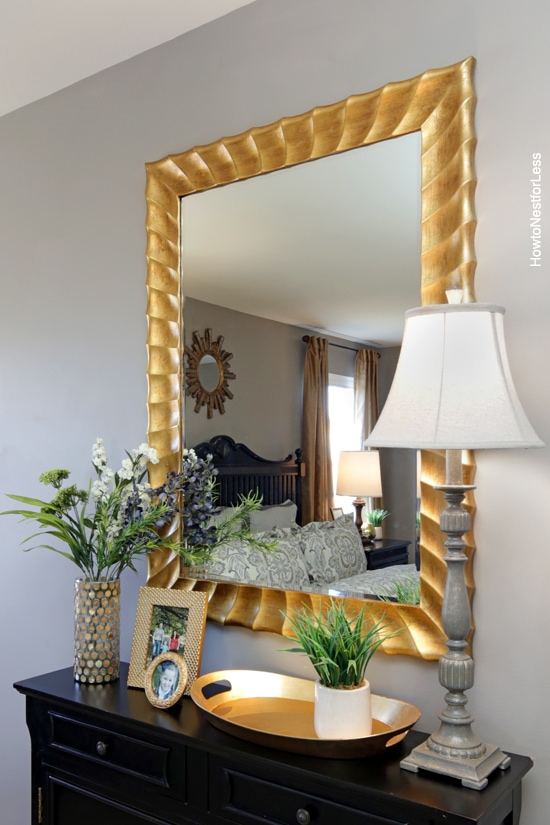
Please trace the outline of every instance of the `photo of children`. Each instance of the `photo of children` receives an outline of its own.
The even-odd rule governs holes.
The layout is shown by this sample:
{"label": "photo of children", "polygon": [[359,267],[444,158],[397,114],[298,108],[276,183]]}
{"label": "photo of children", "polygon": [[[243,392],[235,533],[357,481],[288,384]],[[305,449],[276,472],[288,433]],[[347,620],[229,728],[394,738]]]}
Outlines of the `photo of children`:
{"label": "photo of children", "polygon": [[154,605],[152,612],[146,663],[149,664],[156,656],[168,651],[175,653],[183,657],[189,613],[189,607],[177,607],[162,605]]}
{"label": "photo of children", "polygon": [[146,671],[144,683],[145,693],[150,703],[159,708],[168,709],[178,702],[183,694],[188,684],[189,672],[184,658],[172,652],[160,653],[149,665]]}
{"label": "photo of children", "polygon": [[174,663],[169,662],[162,662],[155,670],[153,677],[153,689],[156,696],[160,699],[164,700],[172,696],[178,685],[179,679],[179,673],[178,669]]}

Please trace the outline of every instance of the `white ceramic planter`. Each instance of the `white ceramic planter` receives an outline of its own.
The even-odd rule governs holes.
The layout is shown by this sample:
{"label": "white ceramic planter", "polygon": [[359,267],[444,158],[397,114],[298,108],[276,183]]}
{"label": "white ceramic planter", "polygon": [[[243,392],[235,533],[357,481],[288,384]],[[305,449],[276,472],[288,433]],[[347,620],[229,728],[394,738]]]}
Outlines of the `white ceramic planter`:
{"label": "white ceramic planter", "polygon": [[318,738],[337,740],[360,738],[368,736],[372,733],[372,719],[370,683],[365,680],[362,686],[352,689],[344,689],[326,688],[317,681],[315,688],[314,723],[315,732]]}
{"label": "white ceramic planter", "polygon": [[375,540],[379,540],[383,538],[383,529],[382,525],[375,527]]}

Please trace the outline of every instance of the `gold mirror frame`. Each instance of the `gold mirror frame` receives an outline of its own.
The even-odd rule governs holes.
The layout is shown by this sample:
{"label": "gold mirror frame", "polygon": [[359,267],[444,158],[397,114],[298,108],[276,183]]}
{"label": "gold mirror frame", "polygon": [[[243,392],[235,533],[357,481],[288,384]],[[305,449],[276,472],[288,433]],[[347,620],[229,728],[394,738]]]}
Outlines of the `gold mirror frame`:
{"label": "gold mirror frame", "polygon": [[[182,356],[183,322],[180,259],[179,204],[183,196],[417,131],[421,132],[422,202],[421,297],[422,305],[445,302],[444,290],[454,284],[465,289],[464,301],[474,301],[475,174],[474,169],[475,136],[474,127],[475,95],[473,81],[475,61],[472,57],[451,66],[427,71],[421,75],[326,106],[193,149],[146,165],[148,296],[148,442],[157,449],[161,462],[151,468],[151,484],[161,485],[168,471],[178,471],[181,465],[183,408],[182,391]],[[383,614],[404,630],[383,645],[385,653],[401,653],[435,661],[446,650],[441,611],[446,575],[443,541],[438,519],[444,501],[432,485],[444,482],[444,453],[422,452],[421,571],[421,607],[371,601],[373,616],[377,619]],[[178,557],[162,549],[149,558],[148,586],[207,591],[209,598],[208,618],[223,624],[237,625],[286,635],[289,629],[282,615],[305,603],[317,608],[326,596],[240,585],[182,579]],[[466,537],[466,577],[471,602],[474,590],[473,569],[474,544],[472,531]],[[473,455],[465,453],[465,484],[472,484],[475,470]],[[473,517],[475,506],[471,492],[465,502]],[[358,607],[361,601],[349,599],[350,607]],[[176,535],[180,525],[174,523],[170,531]]]}
{"label": "gold mirror frame", "polygon": [[[228,380],[235,379],[236,375],[229,368],[233,355],[222,348],[224,338],[220,335],[212,342],[211,329],[207,328],[203,337],[196,330],[192,334],[192,345],[184,347],[184,352],[187,359],[187,368],[184,376],[185,392],[195,400],[194,412],[199,413],[202,406],[206,406],[208,419],[212,418],[215,409],[221,414],[225,413],[225,401],[234,397],[229,389]],[[210,356],[217,365],[219,377],[217,381],[217,386],[209,390],[201,384],[200,373],[201,360],[206,356]]]}

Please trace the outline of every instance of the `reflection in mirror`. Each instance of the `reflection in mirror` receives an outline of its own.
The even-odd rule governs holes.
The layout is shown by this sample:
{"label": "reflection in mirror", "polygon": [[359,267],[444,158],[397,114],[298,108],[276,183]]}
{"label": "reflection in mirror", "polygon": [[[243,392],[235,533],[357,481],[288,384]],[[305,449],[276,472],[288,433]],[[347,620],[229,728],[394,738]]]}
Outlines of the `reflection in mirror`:
{"label": "reflection in mirror", "polygon": [[186,395],[191,397],[194,402],[194,412],[199,413],[204,405],[207,410],[207,418],[211,419],[215,410],[224,415],[225,409],[224,403],[228,399],[233,399],[233,394],[229,391],[228,380],[236,378],[235,373],[230,370],[230,364],[233,354],[224,350],[222,346],[224,338],[220,335],[212,341],[212,332],[209,326],[202,337],[196,330],[192,333],[192,340],[190,344],[185,346],[185,374],[184,378]]}
{"label": "reflection in mirror", "polygon": [[405,311],[420,302],[420,240],[421,144],[419,132],[242,181],[181,199],[180,213],[183,296],[251,315],[378,347],[397,346],[401,341]]}
{"label": "reflection in mirror", "polygon": [[[475,269],[474,247],[475,219],[473,200],[475,189],[473,116],[475,105],[473,78],[475,60],[470,59],[405,80],[257,128],[147,164],[148,298],[149,442],[159,449],[161,463],[151,468],[152,483],[162,483],[166,470],[177,470],[181,460],[182,364],[180,356],[182,337],[180,285],[182,274],[180,267],[181,236],[178,218],[180,203],[188,196],[283,169],[414,132],[421,132],[422,204],[421,236],[421,300],[407,301],[407,305],[443,302],[446,287],[461,285],[467,301],[475,300],[473,285]],[[382,612],[403,631],[382,649],[436,660],[445,649],[445,636],[441,624],[441,607],[444,582],[441,535],[436,521],[441,508],[434,486],[443,481],[444,463],[437,453],[422,455],[422,524],[421,607],[371,603],[373,618]],[[178,559],[165,550],[149,559],[148,586],[206,590],[210,594],[208,615],[211,620],[282,633],[288,631],[282,616],[297,603],[325,600],[290,590],[274,591],[267,588],[194,582],[181,577]],[[466,570],[470,599],[474,589],[472,570],[473,538],[470,534]],[[392,256],[399,245],[399,226],[394,227],[387,249]],[[475,466],[469,454],[465,483],[471,483]],[[334,280],[341,276],[340,267],[333,265]],[[350,608],[356,608],[356,598],[349,598]],[[249,245],[253,249],[255,236],[250,234]],[[170,529],[174,533],[180,528],[175,522]],[[471,495],[468,505],[473,510],[475,506]],[[313,306],[317,292],[310,292]],[[308,324],[315,328],[318,322],[309,320]]]}
{"label": "reflection in mirror", "polygon": [[[353,382],[356,348],[375,347],[381,354],[379,366],[383,403],[397,360],[405,310],[419,301],[420,273],[420,134],[413,134],[255,178],[182,199],[180,210],[185,330],[213,327],[225,329],[240,367],[239,391],[227,412],[223,431],[261,455],[277,459],[301,446],[301,403],[305,347],[301,337],[312,330],[329,339],[329,374]],[[409,542],[409,560],[414,563],[416,531],[416,482],[412,458],[402,451],[385,451],[382,456],[384,506],[391,513],[385,528],[385,538]],[[217,421],[186,415],[185,444],[190,448],[220,433]],[[338,440],[337,421],[331,421],[331,439]],[[346,445],[349,450],[361,449],[359,441]],[[353,388],[348,399],[353,410]]]}
{"label": "reflection in mirror", "polygon": [[221,375],[219,366],[216,360],[210,355],[204,355],[200,360],[198,373],[200,385],[208,392],[213,392],[218,386],[220,381]]}

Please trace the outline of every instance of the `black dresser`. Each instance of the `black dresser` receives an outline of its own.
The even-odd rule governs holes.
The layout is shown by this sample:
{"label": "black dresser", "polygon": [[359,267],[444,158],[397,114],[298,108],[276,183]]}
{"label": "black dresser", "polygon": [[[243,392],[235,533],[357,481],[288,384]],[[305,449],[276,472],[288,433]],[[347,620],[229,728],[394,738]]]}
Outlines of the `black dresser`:
{"label": "black dresser", "polygon": [[386,539],[375,540],[373,544],[364,544],[367,562],[367,570],[374,570],[396,565],[408,564],[408,548],[411,542],[406,540]]}
{"label": "black dresser", "polygon": [[356,760],[329,760],[290,754],[246,743],[212,727],[189,697],[167,712],[150,705],[143,691],[126,687],[127,665],[122,665],[121,680],[112,685],[87,686],[74,683],[71,668],[19,682],[14,687],[26,696],[27,721],[32,741],[32,825],[184,825],[223,825],[231,822],[240,825],[471,825],[519,825],[522,778],[533,765],[528,757],[512,755],[510,768],[493,773],[484,791],[465,789],[458,782],[430,774],[413,774],[400,769],[399,760],[426,735],[411,731],[404,741],[380,756]]}

